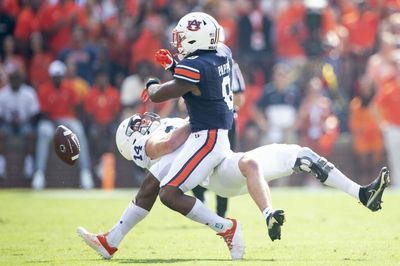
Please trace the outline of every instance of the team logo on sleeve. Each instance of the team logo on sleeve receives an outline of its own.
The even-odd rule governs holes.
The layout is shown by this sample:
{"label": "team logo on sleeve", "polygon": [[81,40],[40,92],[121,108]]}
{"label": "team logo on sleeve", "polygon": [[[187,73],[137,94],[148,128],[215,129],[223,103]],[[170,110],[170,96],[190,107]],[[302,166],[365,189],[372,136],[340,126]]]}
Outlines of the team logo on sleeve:
{"label": "team logo on sleeve", "polygon": [[201,21],[195,20],[189,20],[188,23],[187,29],[191,31],[196,31],[200,29]]}

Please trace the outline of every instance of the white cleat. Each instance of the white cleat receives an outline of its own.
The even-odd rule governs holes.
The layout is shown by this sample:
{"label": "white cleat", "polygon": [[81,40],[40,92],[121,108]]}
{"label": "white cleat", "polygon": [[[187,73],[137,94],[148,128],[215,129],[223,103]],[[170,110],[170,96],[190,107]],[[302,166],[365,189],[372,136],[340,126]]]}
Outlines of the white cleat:
{"label": "white cleat", "polygon": [[217,233],[217,235],[221,236],[227,244],[230,251],[231,256],[232,260],[238,260],[243,259],[243,258],[245,251],[245,246],[242,234],[242,230],[241,225],[238,221],[234,219],[229,219],[231,220],[233,224],[231,229],[229,229],[222,233]]}
{"label": "white cleat", "polygon": [[84,240],[87,245],[88,245],[101,255],[104,259],[110,259],[114,256],[113,255],[118,249],[114,247],[110,247],[106,239],[106,237],[108,233],[104,234],[94,234],[89,232],[85,229],[82,227],[78,227],[77,230],[78,235]]}

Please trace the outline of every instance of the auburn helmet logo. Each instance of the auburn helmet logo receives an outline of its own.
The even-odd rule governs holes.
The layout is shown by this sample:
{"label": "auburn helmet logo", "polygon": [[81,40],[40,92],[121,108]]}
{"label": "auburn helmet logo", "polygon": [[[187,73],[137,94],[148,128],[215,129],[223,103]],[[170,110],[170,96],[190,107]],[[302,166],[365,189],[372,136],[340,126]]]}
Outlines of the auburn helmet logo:
{"label": "auburn helmet logo", "polygon": [[191,31],[196,31],[200,29],[201,21],[195,20],[189,20],[188,23],[187,29]]}

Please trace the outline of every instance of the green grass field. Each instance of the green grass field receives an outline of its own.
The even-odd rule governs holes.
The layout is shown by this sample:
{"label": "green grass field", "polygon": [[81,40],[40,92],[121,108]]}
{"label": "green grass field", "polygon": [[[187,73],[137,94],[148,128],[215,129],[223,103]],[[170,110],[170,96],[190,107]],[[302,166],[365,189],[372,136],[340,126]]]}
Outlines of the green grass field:
{"label": "green grass field", "polygon": [[[330,265],[400,265],[400,193],[396,191],[388,191],[384,196],[383,210],[373,213],[345,194],[330,189],[312,190],[288,189],[272,189],[275,208],[282,208],[286,211],[287,221],[282,230],[282,241],[271,242],[267,234],[265,223],[260,212],[256,208],[248,195],[231,199],[228,216],[238,218],[243,225],[246,248],[246,255],[244,261],[231,261],[227,247],[208,227],[194,223],[169,210],[158,201],[150,214],[124,239],[119,250],[111,261],[103,260],[76,235],[76,227],[81,225],[92,231],[107,231],[117,220],[129,201],[136,192],[132,190],[126,190],[110,192],[99,191],[59,190],[50,190],[42,192],[33,192],[29,190],[0,190],[0,265],[144,265]],[[210,192],[207,196],[210,206],[214,208],[214,197]]]}

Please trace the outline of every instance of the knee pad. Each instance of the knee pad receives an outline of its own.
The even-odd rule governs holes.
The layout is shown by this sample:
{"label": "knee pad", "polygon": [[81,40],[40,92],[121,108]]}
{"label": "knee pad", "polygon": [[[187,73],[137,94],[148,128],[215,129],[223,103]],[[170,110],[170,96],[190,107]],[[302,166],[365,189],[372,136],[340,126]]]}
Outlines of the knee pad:
{"label": "knee pad", "polygon": [[321,183],[325,182],[328,177],[329,173],[335,166],[325,158],[320,156],[309,148],[303,147],[299,152],[293,170],[296,172],[304,172],[309,173],[316,177]]}

